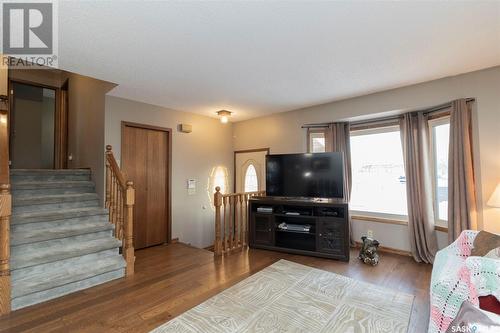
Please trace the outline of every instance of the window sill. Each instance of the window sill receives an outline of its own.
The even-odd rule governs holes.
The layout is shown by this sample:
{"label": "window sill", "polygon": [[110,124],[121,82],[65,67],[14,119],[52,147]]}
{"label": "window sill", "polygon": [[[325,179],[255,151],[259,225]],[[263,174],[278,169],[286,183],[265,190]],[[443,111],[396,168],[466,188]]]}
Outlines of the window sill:
{"label": "window sill", "polygon": [[448,227],[441,226],[437,225],[435,225],[434,228],[434,230],[447,233],[448,231]]}
{"label": "window sill", "polygon": [[[354,220],[366,222],[373,222],[387,224],[400,225],[407,226],[408,222],[405,220],[386,217],[379,217],[367,215],[362,215],[352,214],[350,219]],[[448,227],[438,225],[434,225],[434,230],[446,233],[448,232]]]}
{"label": "window sill", "polygon": [[408,225],[408,222],[404,220],[400,219],[385,217],[381,217],[365,215],[361,215],[353,214],[352,216],[351,214],[351,219],[356,220],[370,222],[374,222],[387,224],[400,225]]}

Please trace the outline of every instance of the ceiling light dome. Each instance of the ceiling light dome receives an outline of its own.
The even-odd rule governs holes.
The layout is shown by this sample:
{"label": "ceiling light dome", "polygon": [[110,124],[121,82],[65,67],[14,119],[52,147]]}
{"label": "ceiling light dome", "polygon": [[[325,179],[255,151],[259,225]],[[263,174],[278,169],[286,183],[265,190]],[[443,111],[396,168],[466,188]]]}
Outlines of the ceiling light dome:
{"label": "ceiling light dome", "polygon": [[229,119],[230,115],[231,117],[232,112],[225,110],[219,110],[221,111],[217,111],[217,114],[220,118],[221,123],[228,123]]}

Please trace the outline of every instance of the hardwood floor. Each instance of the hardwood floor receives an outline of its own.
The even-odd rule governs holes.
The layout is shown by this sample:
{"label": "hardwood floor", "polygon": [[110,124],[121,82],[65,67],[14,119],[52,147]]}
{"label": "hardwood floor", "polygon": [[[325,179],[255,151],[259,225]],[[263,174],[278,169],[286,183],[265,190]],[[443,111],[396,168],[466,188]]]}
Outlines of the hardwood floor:
{"label": "hardwood floor", "polygon": [[416,296],[413,308],[409,332],[421,333],[427,331],[429,307],[429,285],[432,266],[414,262],[412,258],[393,254],[382,253],[379,265],[375,267],[364,265],[357,258],[357,251],[351,250],[351,259],[349,263],[261,250],[251,250],[234,254],[223,259],[215,260],[212,252],[191,247],[180,243],[166,246],[160,246],[136,251],[136,275],[118,280],[57,299],[13,312],[9,315],[0,318],[0,332],[147,332],[245,278],[282,258],[347,276],[360,280],[399,290]]}

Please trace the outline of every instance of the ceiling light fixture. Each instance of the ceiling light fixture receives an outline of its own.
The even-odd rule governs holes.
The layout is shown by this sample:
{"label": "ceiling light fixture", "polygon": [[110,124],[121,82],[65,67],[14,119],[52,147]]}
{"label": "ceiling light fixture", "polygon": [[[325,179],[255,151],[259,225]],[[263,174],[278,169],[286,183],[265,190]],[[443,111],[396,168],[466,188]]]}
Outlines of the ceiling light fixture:
{"label": "ceiling light fixture", "polygon": [[230,115],[231,117],[232,112],[225,110],[219,110],[221,111],[217,111],[217,114],[220,118],[221,123],[227,123],[229,120]]}

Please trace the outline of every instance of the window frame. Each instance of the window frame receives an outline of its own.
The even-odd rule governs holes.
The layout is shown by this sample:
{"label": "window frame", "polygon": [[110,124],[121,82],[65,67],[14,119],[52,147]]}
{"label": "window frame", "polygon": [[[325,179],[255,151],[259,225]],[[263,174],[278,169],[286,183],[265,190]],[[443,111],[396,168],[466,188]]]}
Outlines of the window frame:
{"label": "window frame", "polygon": [[[355,220],[357,216],[361,219],[366,218],[371,218],[375,220],[386,220],[385,224],[386,223],[390,223],[403,225],[408,223],[408,215],[397,214],[376,212],[359,210],[349,208],[351,215]],[[352,128],[350,132],[350,137],[358,136],[376,134],[386,133],[391,132],[400,132],[401,130],[399,122],[395,123],[394,122],[390,123],[385,123],[371,126],[367,127],[357,128]],[[352,149],[351,154],[352,156]]]}
{"label": "window frame", "polygon": [[[258,192],[260,187],[260,183],[259,178],[257,171],[257,169],[253,160],[251,160],[246,166],[245,171],[243,177],[243,192],[246,193]],[[247,177],[250,167],[252,167],[254,171],[255,175],[256,182],[257,188],[255,191],[247,191],[246,189],[247,181]]]}
{"label": "window frame", "polygon": [[434,213],[434,222],[435,226],[439,227],[448,228],[448,220],[443,220],[439,218],[439,205],[437,195],[437,175],[435,155],[436,147],[436,143],[434,139],[434,128],[441,125],[450,124],[450,115],[447,114],[442,116],[436,117],[428,120],[430,147],[429,151],[432,177],[432,197]]}
{"label": "window frame", "polygon": [[325,151],[323,152],[327,152],[327,128],[308,128],[307,133],[307,152],[310,153],[321,153],[319,152],[312,152],[312,134],[323,134],[323,135],[325,139]]}

